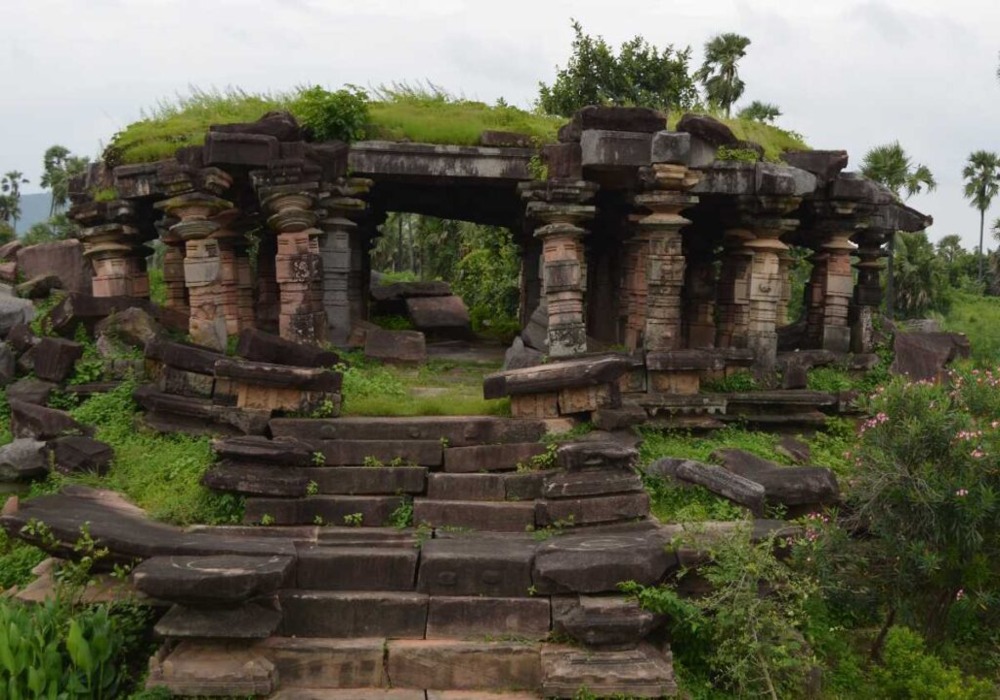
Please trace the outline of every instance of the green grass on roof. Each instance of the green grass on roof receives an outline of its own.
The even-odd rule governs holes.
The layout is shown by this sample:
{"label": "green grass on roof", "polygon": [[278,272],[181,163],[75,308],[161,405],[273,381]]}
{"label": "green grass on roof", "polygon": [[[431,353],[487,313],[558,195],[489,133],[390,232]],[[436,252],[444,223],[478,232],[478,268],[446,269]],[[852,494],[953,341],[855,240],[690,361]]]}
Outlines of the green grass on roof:
{"label": "green grass on roof", "polygon": [[[377,89],[369,107],[371,122],[368,138],[438,144],[477,145],[483,130],[499,130],[529,134],[539,144],[555,142],[558,127],[568,120],[563,118],[526,111],[501,102],[494,106],[453,96],[433,86],[429,89],[395,85]],[[295,114],[298,91],[267,93],[250,93],[238,88],[223,90],[192,90],[189,95],[162,101],[146,112],[143,118],[114,135],[104,157],[110,165],[152,162],[171,157],[179,147],[201,145],[211,125],[255,121],[269,111],[286,109]],[[755,141],[764,147],[766,159],[776,160],[784,150],[808,148],[799,136],[770,125],[735,118],[723,120],[740,139]],[[671,115],[671,127],[680,115]]]}

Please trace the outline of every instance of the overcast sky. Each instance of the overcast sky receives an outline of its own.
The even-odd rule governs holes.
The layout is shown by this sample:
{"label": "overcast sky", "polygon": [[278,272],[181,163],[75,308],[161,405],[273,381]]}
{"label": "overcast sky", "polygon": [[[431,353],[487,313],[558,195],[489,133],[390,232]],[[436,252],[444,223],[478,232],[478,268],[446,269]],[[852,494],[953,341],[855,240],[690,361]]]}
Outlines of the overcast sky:
{"label": "overcast sky", "polygon": [[[758,99],[778,104],[784,112],[779,124],[802,133],[813,148],[846,148],[855,169],[868,148],[898,139],[914,160],[929,166],[939,182],[938,192],[913,197],[908,203],[935,217],[932,239],[959,232],[968,248],[978,242],[978,214],[962,196],[961,168],[971,150],[1000,150],[1000,82],[995,78],[1000,40],[1000,3],[995,0],[540,0],[493,3],[468,0],[3,0],[3,37],[0,41],[0,170],[21,169],[33,182],[24,191],[38,191],[42,154],[54,142],[93,157],[116,130],[139,118],[143,107],[191,87],[240,86],[248,90],[281,90],[308,83],[334,88],[346,83],[376,85],[393,81],[429,80],[466,97],[492,102],[500,97],[524,107],[532,105],[539,80],[549,82],[569,55],[572,17],[616,46],[638,33],[656,45],[693,46],[697,63],[704,43],[714,33],[733,31],[749,36],[753,42],[739,69],[748,86],[743,101]],[[1000,197],[986,221],[1000,216]]]}

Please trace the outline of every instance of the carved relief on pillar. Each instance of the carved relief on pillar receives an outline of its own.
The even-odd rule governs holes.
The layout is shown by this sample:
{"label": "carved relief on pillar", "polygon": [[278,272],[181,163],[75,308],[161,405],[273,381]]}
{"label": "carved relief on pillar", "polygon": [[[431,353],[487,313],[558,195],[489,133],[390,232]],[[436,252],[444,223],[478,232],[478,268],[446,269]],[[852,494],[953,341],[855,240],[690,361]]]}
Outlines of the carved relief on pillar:
{"label": "carved relief on pillar", "polygon": [[145,298],[149,297],[149,282],[145,262],[146,247],[141,242],[141,233],[136,225],[134,206],[126,201],[88,202],[73,208],[69,216],[82,227],[78,235],[83,247],[83,253],[94,269],[93,295],[101,297],[126,296]]}
{"label": "carved relief on pillar", "polygon": [[716,345],[720,347],[747,348],[747,335],[749,327],[749,286],[753,251],[746,244],[753,239],[753,234],[745,228],[731,228],[724,232],[722,260],[718,283]]}
{"label": "carved relief on pillar", "polygon": [[361,197],[368,193],[373,183],[369,180],[354,178],[341,180],[330,187],[329,195],[319,202],[326,215],[318,224],[324,234],[318,239],[322,270],[322,304],[326,318],[328,337],[334,343],[345,343],[354,322],[364,318],[364,303],[362,278],[364,249],[356,220],[365,214],[367,207],[366,202]]}
{"label": "carved relief on pillar", "polygon": [[793,261],[793,256],[787,248],[778,252],[779,260],[779,275],[781,282],[781,293],[777,313],[776,323],[778,327],[789,325],[789,304],[791,299],[792,287],[791,272]]}
{"label": "carved relief on pillar", "polygon": [[527,216],[544,224],[535,231],[535,236],[542,241],[542,276],[548,316],[547,334],[550,357],[566,357],[583,353],[587,350],[584,295],[587,287],[585,250],[583,240],[586,230],[579,225],[594,218],[595,207],[583,203],[593,199],[597,185],[581,181],[550,180],[543,182],[524,183],[521,187],[522,196],[528,199]]}
{"label": "carved relief on pillar", "polygon": [[326,317],[322,307],[321,271],[318,238],[323,232],[313,227],[318,217],[312,209],[315,203],[314,189],[293,185],[266,188],[260,192],[265,196],[262,202],[263,209],[270,214],[266,222],[277,235],[277,253],[275,257],[275,275],[280,295],[279,330],[281,337],[299,342],[317,343],[325,339]]}
{"label": "carved relief on pillar", "polygon": [[212,218],[232,207],[231,203],[216,196],[199,192],[195,192],[171,198],[156,205],[178,221],[169,227],[171,243],[178,240],[183,242],[184,249],[183,270],[190,310],[189,323],[189,332],[194,342],[219,350],[225,349],[227,340],[225,315],[223,310],[221,261],[218,242],[210,238],[220,225]]}

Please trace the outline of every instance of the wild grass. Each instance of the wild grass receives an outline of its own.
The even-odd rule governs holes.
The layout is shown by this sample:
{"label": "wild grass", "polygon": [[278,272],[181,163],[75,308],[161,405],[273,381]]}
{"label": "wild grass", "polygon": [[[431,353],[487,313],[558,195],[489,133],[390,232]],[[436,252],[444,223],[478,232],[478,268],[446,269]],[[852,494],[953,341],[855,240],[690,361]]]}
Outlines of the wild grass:
{"label": "wild grass", "polygon": [[978,364],[995,368],[1000,361],[1000,297],[979,296],[955,291],[950,296],[950,304],[948,312],[943,319],[943,328],[948,331],[963,333],[968,336],[971,346],[972,357]]}
{"label": "wild grass", "polygon": [[[719,113],[709,113],[712,117],[726,124],[738,139],[758,143],[763,147],[765,159],[769,161],[778,161],[782,153],[788,150],[809,150],[808,146],[800,134],[771,125],[752,120],[733,118],[727,118]],[[668,120],[668,127],[674,130],[683,113],[670,113]]]}

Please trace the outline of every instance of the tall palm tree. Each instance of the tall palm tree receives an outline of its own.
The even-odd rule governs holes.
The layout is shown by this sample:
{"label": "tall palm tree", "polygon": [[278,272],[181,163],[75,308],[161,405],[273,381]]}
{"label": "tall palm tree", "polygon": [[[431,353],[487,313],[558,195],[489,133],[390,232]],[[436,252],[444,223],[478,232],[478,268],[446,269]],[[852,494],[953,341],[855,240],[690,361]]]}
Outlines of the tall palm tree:
{"label": "tall palm tree", "polygon": [[2,192],[5,198],[5,205],[6,215],[11,222],[11,226],[14,234],[16,235],[17,223],[21,215],[20,202],[20,184],[26,184],[29,182],[20,171],[13,170],[6,173],[0,180],[0,192]]}
{"label": "tall palm tree", "polygon": [[978,274],[979,281],[983,282],[983,240],[985,224],[985,214],[993,199],[1000,189],[1000,156],[993,152],[982,150],[971,153],[963,170],[963,176],[965,180],[964,197],[970,200],[971,205],[980,211],[980,232],[978,253],[979,257]]}
{"label": "tall palm tree", "polygon": [[746,55],[746,49],[752,43],[749,38],[733,33],[725,33],[714,37],[705,44],[705,54],[703,64],[694,76],[705,87],[706,97],[709,102],[717,105],[724,109],[726,117],[730,116],[731,106],[744,94],[745,82],[739,77],[737,65],[740,59]]}
{"label": "tall palm tree", "polygon": [[72,177],[83,172],[89,162],[89,158],[74,156],[66,147],[55,145],[47,149],[43,157],[43,169],[44,173],[40,181],[41,186],[51,189],[50,218],[64,208],[68,200],[69,194],[69,182]]}
{"label": "tall palm tree", "polygon": [[[927,191],[933,191],[937,185],[935,178],[927,166],[920,164],[915,164],[897,141],[890,144],[881,145],[873,148],[866,153],[862,162],[861,171],[864,176],[887,187],[897,199],[907,199],[926,187]],[[886,298],[888,313],[891,318],[895,307],[895,287],[894,266],[896,235],[889,237],[887,269]]]}

